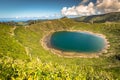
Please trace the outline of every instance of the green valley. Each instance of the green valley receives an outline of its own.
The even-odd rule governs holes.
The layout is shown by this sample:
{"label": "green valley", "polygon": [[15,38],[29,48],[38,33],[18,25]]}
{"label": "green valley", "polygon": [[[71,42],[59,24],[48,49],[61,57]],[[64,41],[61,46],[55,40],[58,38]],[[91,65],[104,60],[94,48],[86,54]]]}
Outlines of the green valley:
{"label": "green valley", "polygon": [[[33,21],[34,23],[28,25],[24,25],[20,26],[15,24],[9,25],[5,23],[0,23],[0,79],[3,80],[101,80],[119,80],[120,78],[119,74],[120,74],[120,22],[98,23],[79,22],[72,19],[66,18],[62,18],[60,19],[49,20],[41,21]],[[100,58],[72,58],[60,57],[57,55],[53,54],[50,50],[46,50],[42,47],[41,43],[41,39],[47,34],[51,31],[58,31],[60,30],[74,30],[89,31],[105,35],[109,42],[110,46],[107,50],[107,53],[101,53],[103,54],[98,57]]]}

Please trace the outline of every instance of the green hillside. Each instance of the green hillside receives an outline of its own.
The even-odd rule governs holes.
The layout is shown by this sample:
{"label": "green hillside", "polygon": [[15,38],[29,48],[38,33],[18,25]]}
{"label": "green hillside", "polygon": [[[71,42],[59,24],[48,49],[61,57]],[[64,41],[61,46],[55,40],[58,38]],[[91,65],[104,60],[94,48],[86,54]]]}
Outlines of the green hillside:
{"label": "green hillside", "polygon": [[109,13],[100,15],[86,16],[74,18],[74,20],[78,21],[89,22],[120,22],[120,12],[111,12],[113,13]]}
{"label": "green hillside", "polygon": [[[1,23],[0,24],[0,79],[3,80],[119,80],[120,78],[119,73],[120,75],[120,27],[120,23],[119,22],[109,23],[93,23],[95,24],[81,22],[77,22],[71,19],[63,18],[62,19],[54,20],[50,20],[37,22],[30,25],[21,26],[9,25]],[[107,38],[110,43],[110,48],[109,48],[107,53],[103,53],[99,58],[70,58],[60,57],[54,54],[50,51],[45,50],[42,46],[40,41],[45,35],[51,31],[58,31],[61,30],[85,30],[97,33],[104,34]]]}

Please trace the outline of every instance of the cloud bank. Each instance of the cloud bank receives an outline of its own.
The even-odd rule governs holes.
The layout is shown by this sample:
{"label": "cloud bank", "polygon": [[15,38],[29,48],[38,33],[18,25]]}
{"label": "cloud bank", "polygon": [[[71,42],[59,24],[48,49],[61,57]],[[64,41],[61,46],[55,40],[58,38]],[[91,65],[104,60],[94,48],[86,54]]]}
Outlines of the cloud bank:
{"label": "cloud bank", "polygon": [[[96,3],[90,2],[88,1],[90,0],[84,0],[77,6],[67,7],[63,7],[61,11],[62,15],[67,16],[87,16],[91,15],[102,14],[112,12],[119,12],[120,10],[120,0],[97,0]],[[85,3],[86,3],[89,2],[86,6]]]}

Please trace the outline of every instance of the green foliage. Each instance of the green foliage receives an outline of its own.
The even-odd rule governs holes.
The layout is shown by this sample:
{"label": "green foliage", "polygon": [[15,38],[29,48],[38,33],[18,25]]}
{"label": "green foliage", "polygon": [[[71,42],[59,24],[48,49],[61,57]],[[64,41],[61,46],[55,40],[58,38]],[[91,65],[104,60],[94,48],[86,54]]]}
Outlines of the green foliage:
{"label": "green foliage", "polygon": [[39,60],[40,61],[34,60],[29,61],[27,60],[23,60],[25,61],[18,59],[15,60],[8,56],[5,56],[0,59],[0,71],[1,69],[0,75],[0,79],[5,80],[34,80],[63,80],[63,79],[66,80],[100,80],[98,79],[105,80],[110,80],[110,79],[112,80],[113,78],[110,73],[106,72],[106,71],[99,68],[94,68],[90,66],[81,66],[83,65],[79,66],[77,64],[75,68],[74,66],[74,71],[72,71],[72,69],[62,65],[56,64],[50,63],[52,62],[46,63],[44,63]]}

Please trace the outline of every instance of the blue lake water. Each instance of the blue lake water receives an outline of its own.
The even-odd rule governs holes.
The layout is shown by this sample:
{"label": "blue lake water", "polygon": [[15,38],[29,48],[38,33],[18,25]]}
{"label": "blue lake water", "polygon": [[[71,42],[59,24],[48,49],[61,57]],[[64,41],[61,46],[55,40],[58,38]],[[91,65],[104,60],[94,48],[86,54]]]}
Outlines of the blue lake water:
{"label": "blue lake water", "polygon": [[60,31],[58,32],[54,32],[51,37],[51,40],[50,41],[53,48],[64,51],[69,52],[82,52],[87,53],[98,52],[102,50],[103,48],[104,50],[105,44],[105,40],[102,38],[98,36],[92,34],[80,32],[74,32],[64,31]]}

